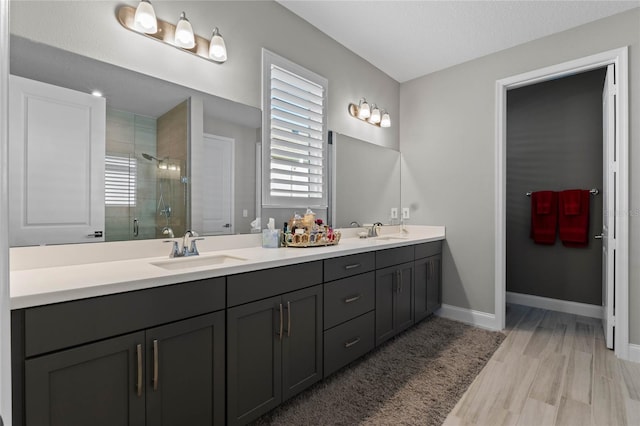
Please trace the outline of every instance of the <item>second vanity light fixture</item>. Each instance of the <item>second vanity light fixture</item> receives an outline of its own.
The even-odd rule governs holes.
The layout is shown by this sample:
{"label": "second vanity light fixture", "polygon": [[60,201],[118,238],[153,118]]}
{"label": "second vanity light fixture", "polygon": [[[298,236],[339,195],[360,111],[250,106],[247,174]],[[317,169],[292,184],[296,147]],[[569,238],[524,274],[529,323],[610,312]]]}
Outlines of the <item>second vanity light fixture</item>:
{"label": "second vanity light fixture", "polygon": [[362,98],[357,105],[353,103],[349,104],[349,111],[350,115],[375,126],[386,128],[391,126],[390,115],[383,109],[378,108],[375,104],[369,104],[364,97]]}
{"label": "second vanity light fixture", "polygon": [[227,61],[226,44],[217,27],[213,29],[211,41],[194,34],[192,26],[183,11],[176,25],[157,19],[152,4],[147,0],[141,0],[137,8],[122,5],[117,12],[117,19],[123,27],[151,38],[165,43],[208,60],[220,63]]}

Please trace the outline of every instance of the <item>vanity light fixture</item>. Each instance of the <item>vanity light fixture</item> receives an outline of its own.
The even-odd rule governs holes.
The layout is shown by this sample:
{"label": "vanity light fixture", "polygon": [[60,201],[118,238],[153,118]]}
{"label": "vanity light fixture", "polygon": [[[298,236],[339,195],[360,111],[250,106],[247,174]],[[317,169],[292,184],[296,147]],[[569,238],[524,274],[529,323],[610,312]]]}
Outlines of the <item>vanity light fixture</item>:
{"label": "vanity light fixture", "polygon": [[134,20],[135,26],[141,31],[145,33],[152,34],[156,33],[158,29],[157,20],[154,9],[150,1],[146,0],[141,0],[136,10]]}
{"label": "vanity light fixture", "polygon": [[350,104],[348,109],[350,115],[361,120],[378,127],[390,127],[391,122],[389,113],[382,109],[381,109],[374,104],[369,104],[364,97],[362,98],[357,105],[352,103]]}
{"label": "vanity light fixture", "polygon": [[219,62],[223,62],[227,60],[227,54],[225,42],[219,32],[219,28],[215,27],[212,33],[209,50],[209,54],[210,58]]}
{"label": "vanity light fixture", "polygon": [[[216,26],[213,31],[211,41],[194,34],[193,29],[184,11],[176,25],[156,18],[152,7],[148,0],[142,0],[136,9],[129,6],[122,6],[116,11],[117,18],[121,25],[127,29],[148,37],[215,63],[221,63],[227,61],[227,51],[225,42]],[[149,17],[149,9],[153,17],[153,21]],[[137,10],[142,10],[140,19]],[[148,22],[155,23],[155,27]]]}
{"label": "vanity light fixture", "polygon": [[195,45],[195,39],[192,26],[186,16],[185,12],[183,10],[176,26],[174,39],[174,43],[179,47],[187,49],[192,49]]}

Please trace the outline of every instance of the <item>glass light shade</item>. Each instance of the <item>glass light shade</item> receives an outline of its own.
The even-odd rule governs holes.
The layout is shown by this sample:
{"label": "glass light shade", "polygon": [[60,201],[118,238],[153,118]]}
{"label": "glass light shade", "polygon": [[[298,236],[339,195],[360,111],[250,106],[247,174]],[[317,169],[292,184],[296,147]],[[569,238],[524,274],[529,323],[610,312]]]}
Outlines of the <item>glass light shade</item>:
{"label": "glass light shade", "polygon": [[176,26],[174,41],[175,45],[179,47],[189,49],[195,47],[195,39],[192,27],[190,23],[186,17],[185,12],[182,12],[181,16]]}
{"label": "glass light shade", "polygon": [[390,127],[391,123],[389,114],[386,112],[385,111],[382,115],[380,123],[380,127],[384,127],[385,128]]}
{"label": "glass light shade", "polygon": [[219,62],[223,62],[227,60],[227,52],[225,42],[221,35],[220,35],[217,27],[213,31],[212,37],[210,42],[209,53],[210,58],[214,60]]}
{"label": "glass light shade", "polygon": [[134,17],[134,24],[136,29],[145,33],[154,34],[157,32],[157,21],[154,9],[150,2],[146,0],[141,0],[136,10]]}
{"label": "glass light shade", "polygon": [[375,124],[380,123],[381,119],[381,115],[380,110],[376,107],[374,106],[369,119],[370,122]]}
{"label": "glass light shade", "polygon": [[366,119],[370,117],[371,113],[371,110],[369,104],[365,101],[367,100],[362,99],[359,104],[358,111],[358,118],[362,119]]}

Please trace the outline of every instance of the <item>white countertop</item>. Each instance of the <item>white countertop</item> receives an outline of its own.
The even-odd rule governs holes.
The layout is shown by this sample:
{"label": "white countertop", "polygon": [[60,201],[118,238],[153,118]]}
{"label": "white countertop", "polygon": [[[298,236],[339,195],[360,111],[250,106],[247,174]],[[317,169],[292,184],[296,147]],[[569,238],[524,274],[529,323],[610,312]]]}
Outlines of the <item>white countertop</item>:
{"label": "white countertop", "polygon": [[[168,253],[169,247],[156,240],[144,243],[153,250],[140,253],[138,249],[134,258],[119,259],[117,255],[105,256],[106,261],[98,261],[90,255],[87,245],[34,247],[12,249],[11,256],[15,256],[10,274],[10,289],[11,309],[17,309],[148,288],[246,272],[335,257],[444,239],[446,229],[442,226],[409,226],[406,233],[401,234],[391,228],[379,238],[358,238],[353,230],[343,230],[343,237],[337,246],[305,248],[263,248],[255,245],[257,236],[251,236],[253,246],[245,247],[238,243],[233,244],[233,237],[227,237],[225,248],[220,247],[221,237],[211,237],[199,242],[200,254],[199,259],[223,255],[241,259],[228,259],[223,263],[169,270],[152,264],[159,262],[176,262],[192,260],[197,257],[169,259],[168,255],[157,256],[158,247]],[[56,257],[56,251],[58,257],[67,259],[50,265],[34,260],[33,265],[29,265],[28,257],[43,256]],[[112,248],[122,251],[123,243],[111,246],[107,243],[100,243],[99,250],[103,252]],[[247,241],[247,236],[237,236]],[[75,262],[73,252],[77,253]]]}

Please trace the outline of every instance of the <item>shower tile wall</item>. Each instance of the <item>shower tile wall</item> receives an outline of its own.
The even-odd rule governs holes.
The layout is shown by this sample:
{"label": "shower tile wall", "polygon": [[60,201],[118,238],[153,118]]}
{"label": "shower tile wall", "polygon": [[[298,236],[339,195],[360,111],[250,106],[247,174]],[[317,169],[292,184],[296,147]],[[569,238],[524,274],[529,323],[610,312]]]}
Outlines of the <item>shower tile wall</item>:
{"label": "shower tile wall", "polygon": [[[156,234],[155,218],[156,214],[156,182],[157,162],[146,160],[140,154],[145,153],[156,156],[156,119],[133,114],[128,112],[108,108],[106,123],[106,154],[134,159],[136,167],[130,171],[136,174],[136,198],[130,205],[114,206],[109,205],[105,207],[105,241],[117,241],[135,239],[155,238]],[[133,222],[134,218],[138,218],[138,235],[134,236]]]}

